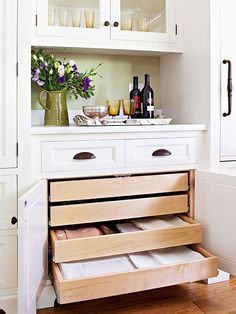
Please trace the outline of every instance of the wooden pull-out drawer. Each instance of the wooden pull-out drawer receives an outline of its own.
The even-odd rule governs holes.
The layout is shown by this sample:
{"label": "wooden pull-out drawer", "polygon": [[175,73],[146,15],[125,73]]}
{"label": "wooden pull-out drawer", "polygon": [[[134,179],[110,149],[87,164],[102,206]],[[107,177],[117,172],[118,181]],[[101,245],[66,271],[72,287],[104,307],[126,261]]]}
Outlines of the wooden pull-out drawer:
{"label": "wooden pull-out drawer", "polygon": [[51,202],[72,201],[90,199],[114,197],[149,194],[173,192],[183,191],[187,191],[189,187],[188,182],[188,172],[184,173],[177,173],[154,175],[131,176],[127,177],[88,179],[61,181],[50,181],[50,198]]}
{"label": "wooden pull-out drawer", "polygon": [[116,255],[127,253],[143,251],[191,244],[200,243],[202,240],[202,225],[183,215],[179,215],[180,218],[189,223],[186,225],[162,229],[145,231],[141,230],[136,232],[120,233],[109,235],[103,235],[96,237],[91,237],[67,240],[57,240],[54,230],[50,230],[50,233],[52,252],[55,262],[66,262],[100,257]]}
{"label": "wooden pull-out drawer", "polygon": [[54,263],[52,263],[52,273],[54,284],[58,298],[59,303],[63,304],[117,295],[136,292],[184,283],[197,281],[217,276],[217,258],[209,253],[205,250],[199,247],[192,247],[206,258],[198,261],[196,261],[183,263],[146,269],[140,269],[128,272],[100,276],[74,280],[64,280],[58,266]]}
{"label": "wooden pull-out drawer", "polygon": [[50,206],[50,226],[58,226],[79,224],[124,219],[153,216],[169,214],[174,214],[187,212],[189,208],[188,205],[188,194],[181,194],[183,195],[164,196],[149,198],[132,199],[126,200],[102,202],[59,206]]}

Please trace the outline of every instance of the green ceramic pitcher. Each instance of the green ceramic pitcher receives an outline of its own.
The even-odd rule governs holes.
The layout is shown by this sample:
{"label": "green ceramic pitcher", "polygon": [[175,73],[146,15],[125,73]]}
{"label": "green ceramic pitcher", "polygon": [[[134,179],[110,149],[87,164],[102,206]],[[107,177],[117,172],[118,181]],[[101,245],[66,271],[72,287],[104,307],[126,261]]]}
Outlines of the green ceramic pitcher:
{"label": "green ceramic pitcher", "polygon": [[[45,126],[68,126],[69,124],[68,112],[67,107],[66,92],[64,91],[50,91],[42,90],[38,95],[38,100],[40,104],[45,110],[45,115],[44,122]],[[42,97],[45,92],[47,94],[46,103],[45,105]]]}

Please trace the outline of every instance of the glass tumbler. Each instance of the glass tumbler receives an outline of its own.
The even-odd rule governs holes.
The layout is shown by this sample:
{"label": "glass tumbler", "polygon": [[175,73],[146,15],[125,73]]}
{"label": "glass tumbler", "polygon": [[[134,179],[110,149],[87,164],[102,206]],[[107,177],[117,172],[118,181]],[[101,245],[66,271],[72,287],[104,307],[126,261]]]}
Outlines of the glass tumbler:
{"label": "glass tumbler", "polygon": [[149,22],[148,24],[148,19],[144,17],[142,17],[138,19],[137,22],[137,30],[140,31],[144,32],[148,32],[148,26]]}
{"label": "glass tumbler", "polygon": [[55,17],[55,7],[51,7],[51,5],[48,9],[48,24],[49,26],[53,26],[54,25]]}
{"label": "glass tumbler", "polygon": [[118,116],[120,112],[120,102],[119,100],[115,101],[107,100],[106,103],[109,108],[109,116],[115,117],[113,116]]}
{"label": "glass tumbler", "polygon": [[86,28],[94,28],[95,15],[95,11],[92,9],[88,9],[84,11],[85,20],[85,24]]}
{"label": "glass tumbler", "polygon": [[75,8],[71,9],[71,10],[72,26],[75,27],[80,27],[81,23],[81,9],[77,8]]}
{"label": "glass tumbler", "polygon": [[69,9],[67,8],[59,8],[59,22],[60,26],[65,27],[69,26],[68,25],[69,15]]}
{"label": "glass tumbler", "polygon": [[123,114],[128,116],[128,118],[130,118],[131,112],[131,101],[126,99],[122,99],[122,102]]}
{"label": "glass tumbler", "polygon": [[132,16],[123,16],[121,19],[121,30],[126,30],[131,31],[132,29],[133,24],[133,20]]}

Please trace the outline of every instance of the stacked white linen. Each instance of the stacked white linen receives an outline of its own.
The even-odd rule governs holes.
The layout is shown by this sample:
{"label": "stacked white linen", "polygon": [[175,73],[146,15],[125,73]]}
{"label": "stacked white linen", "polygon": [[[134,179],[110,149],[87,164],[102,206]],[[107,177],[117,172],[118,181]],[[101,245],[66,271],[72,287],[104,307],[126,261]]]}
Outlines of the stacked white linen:
{"label": "stacked white linen", "polygon": [[122,233],[127,233],[132,232],[141,231],[140,228],[139,228],[136,226],[131,222],[126,222],[128,223],[120,223],[116,224],[116,228]]}
{"label": "stacked white linen", "polygon": [[116,256],[118,257],[101,258],[85,261],[80,262],[76,262],[60,263],[59,266],[64,279],[79,279],[94,276],[104,275],[108,274],[131,271],[135,269],[133,265],[130,262],[127,256]]}
{"label": "stacked white linen", "polygon": [[132,262],[136,268],[140,269],[145,268],[149,268],[156,267],[161,265],[158,261],[149,254],[149,252],[140,252],[136,253],[132,253],[128,254],[129,257]]}
{"label": "stacked white linen", "polygon": [[160,264],[165,265],[180,263],[186,262],[190,262],[204,259],[204,258],[200,253],[196,252],[185,246],[181,246],[179,247],[162,249],[149,251],[149,252]]}
{"label": "stacked white linen", "polygon": [[166,215],[164,216],[155,217],[145,218],[133,219],[132,222],[135,226],[143,230],[151,230],[162,229],[171,227],[176,226],[182,226],[187,225],[189,224],[185,222],[178,217],[173,215]]}

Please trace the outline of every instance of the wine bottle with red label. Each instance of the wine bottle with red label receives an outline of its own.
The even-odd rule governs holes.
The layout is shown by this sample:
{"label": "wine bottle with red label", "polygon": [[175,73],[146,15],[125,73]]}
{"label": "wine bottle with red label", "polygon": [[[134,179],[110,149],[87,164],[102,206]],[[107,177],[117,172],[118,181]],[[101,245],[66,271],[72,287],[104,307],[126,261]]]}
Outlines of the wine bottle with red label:
{"label": "wine bottle with red label", "polygon": [[141,93],[138,87],[138,78],[139,77],[135,76],[133,78],[133,88],[130,93],[130,98],[131,102],[134,102],[135,109],[133,113],[132,115],[131,113],[131,118],[140,118],[142,117],[141,108]]}
{"label": "wine bottle with red label", "polygon": [[142,91],[142,95],[143,113],[143,118],[150,119],[150,118],[154,118],[154,94],[153,90],[150,85],[150,76],[149,74],[145,74],[145,83],[144,87]]}

